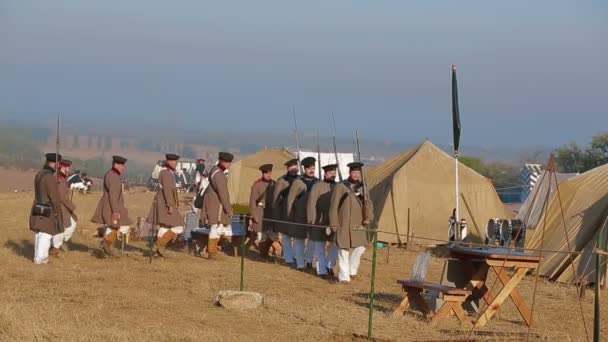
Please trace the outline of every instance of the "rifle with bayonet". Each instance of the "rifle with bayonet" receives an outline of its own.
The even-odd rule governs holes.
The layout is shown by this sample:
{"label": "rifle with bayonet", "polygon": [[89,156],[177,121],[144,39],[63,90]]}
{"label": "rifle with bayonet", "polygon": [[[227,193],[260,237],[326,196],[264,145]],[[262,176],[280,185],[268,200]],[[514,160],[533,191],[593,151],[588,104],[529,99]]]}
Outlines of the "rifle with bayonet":
{"label": "rifle with bayonet", "polygon": [[342,182],[343,178],[341,173],[340,164],[338,157],[336,139],[336,123],[334,114],[332,111],[333,127],[334,131],[333,138],[333,148],[337,166],[338,176],[339,181]]}
{"label": "rifle with bayonet", "polygon": [[[367,214],[367,191],[364,174],[363,168],[361,168],[361,182],[362,186],[361,187],[363,200],[362,201],[362,217],[364,222],[368,221]],[[357,148],[358,162],[362,162],[361,154],[360,150],[359,135],[358,130],[356,130],[356,142]]]}
{"label": "rifle with bayonet", "polygon": [[297,156],[298,171],[301,176],[303,174],[303,172],[300,159],[300,153],[299,138],[297,121],[295,109],[295,104],[292,108],[293,117],[294,123],[294,130],[296,146],[297,153],[296,158]]}
{"label": "rifle with bayonet", "polygon": [[[55,166],[55,173],[57,186],[59,186],[59,179],[60,165],[59,155],[60,133],[60,118],[58,114],[57,118],[57,122],[56,143]],[[57,232],[62,232],[64,227],[60,227],[59,216],[55,217],[55,223]],[[62,215],[61,214],[62,212],[61,208],[57,208],[58,215]]]}
{"label": "rifle with bayonet", "polygon": [[321,161],[321,156],[319,138],[319,133],[317,128],[316,140],[317,146],[317,159],[318,173],[318,177],[320,181],[322,179],[322,175],[321,166],[322,168]]}

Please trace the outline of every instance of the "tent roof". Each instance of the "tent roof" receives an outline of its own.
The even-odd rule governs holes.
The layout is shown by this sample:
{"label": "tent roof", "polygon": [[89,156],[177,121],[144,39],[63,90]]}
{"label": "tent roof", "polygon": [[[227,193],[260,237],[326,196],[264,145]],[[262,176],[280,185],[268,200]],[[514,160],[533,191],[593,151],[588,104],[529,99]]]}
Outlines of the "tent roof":
{"label": "tent roof", "polygon": [[537,226],[541,215],[546,208],[545,202],[551,200],[556,189],[555,180],[556,177],[558,184],[565,180],[578,175],[574,173],[555,173],[555,178],[549,175],[547,171],[543,171],[538,178],[539,180],[536,184],[526,200],[522,205],[516,218],[522,220],[528,228]]}
{"label": "tent roof", "polygon": [[284,148],[265,148],[243,158],[235,161],[232,165],[228,178],[228,185],[231,202],[241,204],[248,204],[252,183],[260,177],[259,167],[264,164],[269,163],[273,164],[275,173],[284,169],[283,163],[295,157]]}
{"label": "tent roof", "polygon": [[608,214],[608,163],[562,182],[558,186],[560,196],[554,196],[547,209],[541,217],[533,235],[527,244],[527,248],[542,249],[561,252],[545,252],[539,269],[540,274],[561,282],[570,282],[586,277],[594,277],[593,272],[595,268],[594,258],[590,258],[589,255],[574,255],[572,262],[568,253],[574,251],[592,251],[596,241],[598,231],[601,229]]}
{"label": "tent roof", "polygon": [[[365,175],[375,209],[375,220],[380,230],[403,234],[403,239],[393,234],[380,234],[380,240],[390,242],[405,241],[406,236],[414,236],[415,241],[421,243],[432,243],[422,237],[446,241],[448,235],[448,220],[455,205],[455,165],[454,158],[427,140],[416,146],[372,169]],[[507,218],[504,206],[498,197],[491,181],[460,162],[459,172],[460,196],[460,216],[469,222],[469,233],[477,242],[483,237],[487,221],[491,218]]]}

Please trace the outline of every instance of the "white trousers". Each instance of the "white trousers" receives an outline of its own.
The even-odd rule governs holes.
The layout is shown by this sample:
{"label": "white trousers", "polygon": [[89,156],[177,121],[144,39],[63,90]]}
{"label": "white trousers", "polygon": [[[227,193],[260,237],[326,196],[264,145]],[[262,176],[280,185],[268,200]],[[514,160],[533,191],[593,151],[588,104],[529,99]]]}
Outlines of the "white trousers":
{"label": "white trousers", "polygon": [[182,226],[177,226],[175,227],[168,228],[166,227],[160,227],[157,234],[157,237],[160,238],[164,235],[170,230],[171,231],[175,234],[178,235],[184,232],[184,227]]}
{"label": "white trousers", "polygon": [[328,261],[327,260],[325,245],[327,243],[324,241],[312,241],[312,248],[314,251],[314,255],[316,259],[316,269],[318,275],[323,275],[327,274]]}
{"label": "white trousers", "polygon": [[340,249],[334,244],[332,244],[329,248],[328,256],[327,261],[327,268],[333,270],[335,266],[336,266],[338,262],[338,258]]}
{"label": "white trousers", "polygon": [[293,249],[294,249],[296,264],[297,269],[304,269],[306,266],[306,251],[305,253],[306,240],[304,239],[294,238]]}
{"label": "white trousers", "polygon": [[314,260],[315,252],[315,248],[314,244],[315,242],[310,239],[308,239],[306,243],[306,263],[312,264]]}
{"label": "white trousers", "polygon": [[63,243],[64,239],[64,237],[63,233],[61,233],[52,236],[52,247],[56,248],[60,248]]}
{"label": "white trousers", "polygon": [[[130,227],[131,226],[120,226],[118,230],[121,234],[125,235],[129,233]],[[112,228],[108,227],[107,227],[105,231],[105,235],[110,235],[112,232]]]}
{"label": "white trousers", "polygon": [[74,217],[70,217],[70,226],[67,227],[62,234],[63,236],[63,241],[67,242],[68,241],[69,241],[75,232],[77,226],[77,222],[72,218]]}
{"label": "white trousers", "polygon": [[51,245],[52,235],[43,232],[39,232],[35,234],[34,247],[34,264],[43,264],[48,263],[49,251]]}
{"label": "white trousers", "polygon": [[226,226],[221,224],[217,224],[215,225],[211,225],[210,228],[209,235],[209,239],[219,239],[223,236],[231,237],[232,235],[232,226],[230,225]]}
{"label": "white trousers", "polygon": [[338,257],[339,273],[338,277],[340,281],[350,281],[352,276],[356,276],[360,265],[360,260],[365,251],[365,246],[361,246],[351,249],[340,249]]}
{"label": "white trousers", "polygon": [[288,263],[293,263],[295,260],[294,251],[292,245],[292,237],[286,234],[282,234],[281,239],[282,246],[283,250],[283,257],[285,262]]}

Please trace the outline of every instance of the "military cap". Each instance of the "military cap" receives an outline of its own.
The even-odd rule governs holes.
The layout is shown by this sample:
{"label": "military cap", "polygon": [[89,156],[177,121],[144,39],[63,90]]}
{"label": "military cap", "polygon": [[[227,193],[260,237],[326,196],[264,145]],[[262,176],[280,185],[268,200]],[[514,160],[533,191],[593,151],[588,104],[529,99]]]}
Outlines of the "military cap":
{"label": "military cap", "polygon": [[45,157],[47,162],[55,162],[62,159],[62,155],[61,154],[51,153],[46,153]]}
{"label": "military cap", "polygon": [[298,163],[298,159],[294,158],[294,159],[289,160],[283,164],[287,167],[290,167],[297,164]]}
{"label": "military cap", "polygon": [[273,164],[264,164],[259,167],[259,170],[263,173],[267,173],[272,171],[273,169]]}
{"label": "military cap", "polygon": [[305,157],[301,162],[302,166],[305,167],[309,167],[315,165],[316,161],[317,160],[313,157]]}
{"label": "military cap", "polygon": [[219,152],[218,157],[218,158],[220,161],[231,162],[233,161],[234,157],[231,153],[225,152]]}
{"label": "military cap", "polygon": [[364,165],[363,163],[359,162],[352,162],[347,165],[351,171],[361,170]]}
{"label": "military cap", "polygon": [[118,155],[114,155],[113,157],[112,155],[112,160],[114,164],[125,164],[127,161],[127,159],[123,157]]}
{"label": "military cap", "polygon": [[165,155],[167,161],[173,160],[177,160],[181,157],[179,155],[171,153],[169,153]]}
{"label": "military cap", "polygon": [[338,165],[336,164],[328,164],[330,165],[326,165],[322,167],[323,170],[327,172],[328,171],[332,171],[337,169]]}
{"label": "military cap", "polygon": [[65,159],[61,159],[60,162],[60,164],[68,166],[71,166],[72,165],[72,161]]}

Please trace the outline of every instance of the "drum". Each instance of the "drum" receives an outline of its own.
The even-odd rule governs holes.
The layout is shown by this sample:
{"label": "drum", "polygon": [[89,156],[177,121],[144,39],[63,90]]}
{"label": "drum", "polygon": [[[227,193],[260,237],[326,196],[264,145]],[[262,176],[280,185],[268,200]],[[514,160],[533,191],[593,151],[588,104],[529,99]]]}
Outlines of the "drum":
{"label": "drum", "polygon": [[502,220],[498,218],[493,218],[488,221],[488,223],[486,229],[486,244],[491,245],[495,245],[500,244],[501,230]]}

